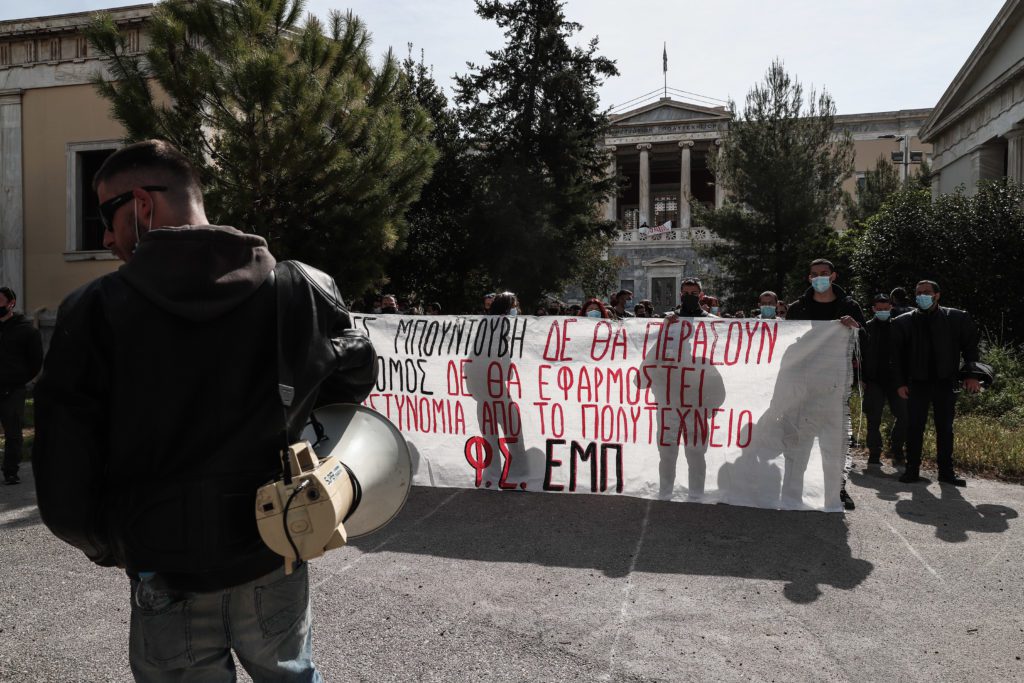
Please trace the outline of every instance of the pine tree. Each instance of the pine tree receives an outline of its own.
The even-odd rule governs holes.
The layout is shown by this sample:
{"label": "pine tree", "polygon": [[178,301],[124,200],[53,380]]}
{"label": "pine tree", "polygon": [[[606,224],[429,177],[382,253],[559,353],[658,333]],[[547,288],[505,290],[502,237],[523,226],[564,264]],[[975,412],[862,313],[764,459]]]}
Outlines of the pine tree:
{"label": "pine tree", "polygon": [[701,220],[723,240],[705,250],[721,264],[731,296],[744,303],[755,300],[759,292],[770,288],[782,295],[804,291],[807,263],[815,257],[827,256],[835,237],[830,223],[842,196],[841,183],[852,173],[853,145],[849,133],[837,138],[834,133],[835,104],[829,94],[810,92],[805,101],[802,84],[790,77],[780,61],[774,61],[763,82],[755,85],[747,95],[743,115],[739,116],[733,103],[733,119],[723,148],[715,162],[716,172],[728,191],[731,202],[721,209],[702,213]]}
{"label": "pine tree", "polygon": [[97,18],[88,33],[93,47],[106,58],[113,80],[96,79],[96,87],[111,103],[114,117],[126,127],[128,140],[164,138],[187,154],[200,172],[210,219],[265,236],[278,258],[298,258],[335,275],[344,293],[359,292],[382,275],[386,256],[405,233],[404,215],[428,176],[436,153],[429,141],[430,123],[423,109],[411,108],[400,98],[400,69],[390,50],[379,68],[372,67],[368,53],[369,35],[362,22],[350,13],[332,12],[326,25],[311,15],[301,22],[304,0],[168,0],[156,6],[149,28],[150,45],[143,55],[129,53],[126,39],[109,16]]}
{"label": "pine tree", "polygon": [[431,177],[407,215],[409,227],[408,237],[389,263],[390,289],[405,294],[416,294],[421,301],[440,301],[445,312],[473,310],[478,306],[484,285],[474,273],[468,216],[474,195],[474,185],[470,174],[469,147],[461,132],[459,122],[444,93],[435,81],[422,53],[418,61],[412,58],[412,43],[402,64],[404,96],[412,113],[423,108],[434,122],[430,138],[439,155]]}
{"label": "pine tree", "polygon": [[598,55],[596,37],[584,47],[571,47],[570,40],[583,26],[566,19],[562,0],[477,0],[477,14],[504,29],[505,45],[487,53],[491,61],[484,65],[468,64],[469,73],[456,78],[456,97],[461,123],[475,150],[473,170],[478,199],[470,216],[477,261],[496,287],[514,289],[528,309],[547,291],[561,290],[585,252],[579,245],[612,232],[614,226],[597,215],[599,202],[614,190],[615,180],[607,177],[608,156],[601,143],[609,122],[599,106],[597,89],[604,80],[618,73],[613,61]]}

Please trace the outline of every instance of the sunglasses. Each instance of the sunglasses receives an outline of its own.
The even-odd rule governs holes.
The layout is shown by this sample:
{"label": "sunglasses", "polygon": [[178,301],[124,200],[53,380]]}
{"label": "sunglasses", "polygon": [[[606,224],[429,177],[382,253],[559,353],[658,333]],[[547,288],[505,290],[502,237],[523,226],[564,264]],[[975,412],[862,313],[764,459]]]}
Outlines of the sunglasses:
{"label": "sunglasses", "polygon": [[[118,209],[129,201],[134,198],[134,189],[111,198],[99,205],[100,219],[106,231],[113,231],[112,225],[113,219]],[[139,188],[148,192],[167,191],[167,186],[159,186],[152,185]]]}

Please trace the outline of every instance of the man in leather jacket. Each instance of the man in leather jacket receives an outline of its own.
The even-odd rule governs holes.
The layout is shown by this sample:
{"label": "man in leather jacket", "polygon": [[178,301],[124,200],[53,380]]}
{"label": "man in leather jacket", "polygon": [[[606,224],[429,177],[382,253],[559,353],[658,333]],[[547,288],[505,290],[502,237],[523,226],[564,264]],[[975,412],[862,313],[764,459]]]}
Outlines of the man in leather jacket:
{"label": "man in leather jacket", "polygon": [[[105,227],[104,244],[125,262],[120,269],[80,288],[62,303],[54,336],[36,392],[37,432],[33,459],[40,512],[48,528],[100,565],[124,567],[130,579],[132,602],[129,660],[137,680],[156,681],[222,677],[233,671],[231,649],[255,680],[320,681],[312,659],[308,574],[303,563],[286,577],[282,559],[263,544],[255,524],[255,490],[281,473],[280,451],[286,439],[296,442],[316,404],[363,401],[373,383],[375,355],[367,337],[354,328],[332,277],[301,264],[275,261],[262,237],[207,223],[197,177],[185,157],[167,143],[149,140],[119,149],[98,171],[94,182]],[[294,400],[285,409],[278,392],[278,314],[282,315],[282,357],[293,360]],[[286,286],[290,304],[279,312],[275,288]]]}
{"label": "man in leather jacket", "polygon": [[[924,279],[915,286],[915,300],[918,308],[895,319],[892,332],[892,367],[899,396],[908,400],[908,420],[906,466],[900,481],[906,483],[921,481],[919,474],[924,434],[929,408],[933,410],[936,438],[939,481],[957,486],[966,486],[965,480],[956,476],[953,464],[953,425],[962,358],[968,368],[979,360],[977,327],[966,311],[939,306],[940,288],[936,282]],[[969,378],[963,381],[965,390],[974,393],[981,389],[978,379]]]}

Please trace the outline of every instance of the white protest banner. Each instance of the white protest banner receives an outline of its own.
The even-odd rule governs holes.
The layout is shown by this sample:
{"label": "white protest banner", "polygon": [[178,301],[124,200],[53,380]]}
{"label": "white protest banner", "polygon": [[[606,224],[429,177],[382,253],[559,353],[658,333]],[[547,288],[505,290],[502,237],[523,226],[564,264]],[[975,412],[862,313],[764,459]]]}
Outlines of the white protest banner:
{"label": "white protest banner", "polygon": [[415,485],[631,496],[680,501],[718,502],[767,508],[837,511],[849,434],[848,398],[854,333],[837,322],[697,319],[630,319],[621,322],[572,317],[355,315],[356,324],[367,330],[379,355],[376,385],[364,404],[387,416],[407,437],[414,459]]}

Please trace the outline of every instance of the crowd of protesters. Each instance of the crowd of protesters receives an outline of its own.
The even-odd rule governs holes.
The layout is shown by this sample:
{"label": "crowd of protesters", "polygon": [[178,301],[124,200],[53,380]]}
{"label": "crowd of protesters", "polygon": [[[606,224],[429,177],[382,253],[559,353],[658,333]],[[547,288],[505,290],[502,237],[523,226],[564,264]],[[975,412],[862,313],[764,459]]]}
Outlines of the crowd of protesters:
{"label": "crowd of protesters", "polygon": [[[892,465],[904,467],[900,480],[905,483],[921,482],[920,469],[924,430],[930,411],[935,422],[939,482],[960,486],[966,483],[953,470],[953,416],[958,391],[979,392],[982,381],[991,381],[991,370],[979,363],[978,332],[968,313],[957,309],[939,306],[940,284],[924,279],[915,285],[913,306],[903,286],[873,295],[867,319],[860,304],[838,284],[835,266],[826,259],[816,259],[809,265],[807,290],[789,304],[773,290],[762,291],[751,310],[724,311],[718,298],[704,291],[699,278],[683,278],[676,308],[659,312],[650,299],[635,301],[633,292],[624,288],[605,297],[588,297],[581,303],[568,304],[551,299],[525,311],[514,292],[485,293],[475,314],[593,317],[603,319],[690,317],[833,321],[858,330],[860,358],[853,360],[862,386],[863,411],[867,424],[868,465],[880,465],[885,442],[881,433],[883,410],[888,406],[894,419],[887,438]],[[372,301],[372,313],[443,314],[441,303],[431,302],[421,306],[410,300],[401,301],[386,293]],[[855,507],[844,486],[840,495],[847,510]]]}

